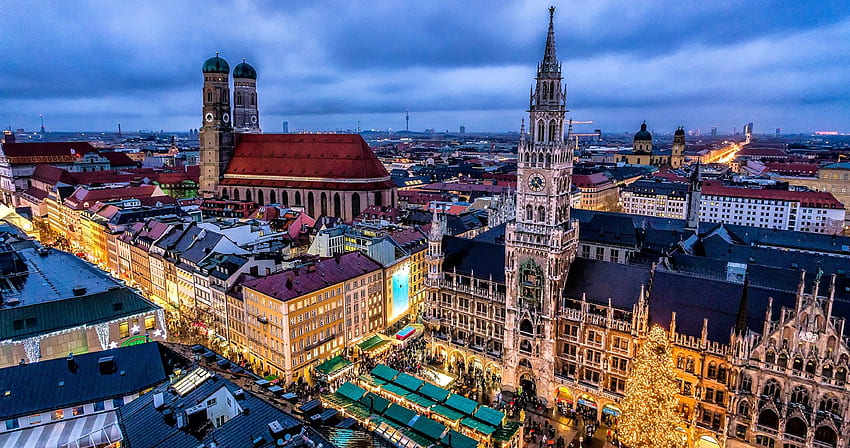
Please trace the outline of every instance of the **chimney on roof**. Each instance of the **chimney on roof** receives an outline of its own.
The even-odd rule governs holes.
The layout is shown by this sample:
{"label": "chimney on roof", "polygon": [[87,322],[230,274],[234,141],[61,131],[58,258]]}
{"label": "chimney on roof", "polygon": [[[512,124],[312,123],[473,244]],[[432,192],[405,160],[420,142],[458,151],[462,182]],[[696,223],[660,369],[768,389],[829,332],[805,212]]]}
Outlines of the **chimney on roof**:
{"label": "chimney on roof", "polygon": [[102,357],[98,359],[98,363],[100,374],[104,375],[108,375],[116,371],[116,364],[113,356],[105,356],[107,357]]}
{"label": "chimney on roof", "polygon": [[67,364],[68,368],[72,373],[76,373],[79,367],[74,358],[73,353],[69,353],[67,359]]}

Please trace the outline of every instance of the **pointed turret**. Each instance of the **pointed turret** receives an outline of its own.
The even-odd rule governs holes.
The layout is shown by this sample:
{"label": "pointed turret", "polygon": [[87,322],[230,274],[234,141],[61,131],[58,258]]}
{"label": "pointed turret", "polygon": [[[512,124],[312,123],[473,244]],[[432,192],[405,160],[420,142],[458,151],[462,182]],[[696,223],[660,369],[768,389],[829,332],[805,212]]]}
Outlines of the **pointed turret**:
{"label": "pointed turret", "polygon": [[747,305],[748,295],[749,277],[746,273],[745,277],[736,320],[735,331],[738,335],[744,335],[747,328]]}
{"label": "pointed turret", "polygon": [[554,17],[555,7],[551,5],[548,10],[550,15],[547,39],[544,53],[544,57],[539,69],[539,75],[546,73],[551,73],[560,76],[560,65],[557,58],[554,29]]}

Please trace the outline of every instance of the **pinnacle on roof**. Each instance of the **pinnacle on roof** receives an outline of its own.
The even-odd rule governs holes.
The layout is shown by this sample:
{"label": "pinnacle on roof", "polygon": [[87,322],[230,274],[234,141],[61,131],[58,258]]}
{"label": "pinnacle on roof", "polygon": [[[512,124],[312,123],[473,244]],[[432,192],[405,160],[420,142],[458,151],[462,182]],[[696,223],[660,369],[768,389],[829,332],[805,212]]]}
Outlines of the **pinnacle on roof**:
{"label": "pinnacle on roof", "polygon": [[555,10],[555,6],[549,6],[549,25],[547,39],[542,63],[539,69],[539,73],[553,73],[560,74],[560,66],[557,59],[555,39],[553,19]]}

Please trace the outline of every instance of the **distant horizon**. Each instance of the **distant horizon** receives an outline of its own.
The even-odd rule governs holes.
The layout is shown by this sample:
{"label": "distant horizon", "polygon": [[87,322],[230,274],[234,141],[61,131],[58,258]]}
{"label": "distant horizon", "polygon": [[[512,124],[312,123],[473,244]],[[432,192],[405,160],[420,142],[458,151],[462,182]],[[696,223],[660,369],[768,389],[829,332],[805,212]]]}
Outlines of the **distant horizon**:
{"label": "distant horizon", "polygon": [[[41,113],[47,129],[114,129],[119,122],[129,129],[185,129],[201,127],[202,63],[219,52],[232,68],[244,58],[256,68],[260,128],[277,132],[287,120],[291,130],[377,129],[405,129],[405,110],[410,111],[410,129],[456,130],[464,124],[469,132],[518,132],[545,43],[551,1],[528,0],[449,2],[328,2],[293,4],[253,0],[204,3],[179,0],[167,4],[81,1],[73,4],[48,2],[36,8],[15,8],[0,27],[0,42],[5,42],[4,69],[0,74],[0,127],[39,129]],[[554,13],[554,34],[567,92],[568,118],[596,123],[577,127],[582,133],[597,128],[630,132],[646,120],[655,132],[672,132],[680,125],[707,133],[714,125],[724,134],[753,121],[758,132],[769,135],[778,127],[787,135],[825,130],[850,132],[850,9],[845,0],[687,2],[651,0],[625,8],[617,0],[601,0],[587,4],[564,0]]]}
{"label": "distant horizon", "polygon": [[[415,134],[445,134],[473,136],[478,135],[519,135],[519,130],[489,131],[466,130],[462,135],[458,130],[442,130],[436,129],[432,132],[421,130],[401,130],[361,129],[360,133],[381,133],[398,134],[407,132]],[[845,137],[850,136],[850,132],[845,132],[830,130],[818,130],[816,131],[792,132],[782,132],[779,136]],[[159,130],[149,129],[138,129],[134,130],[121,130],[122,135],[131,134],[189,134],[189,130],[173,130],[163,129]],[[117,130],[46,130],[46,134],[90,134],[94,135],[113,134],[118,134]],[[353,129],[344,129],[338,130],[326,129],[324,130],[305,130],[291,131],[286,134],[317,133],[358,133]],[[636,132],[638,130],[615,131],[608,131],[602,130],[602,136],[609,135],[627,136]],[[718,129],[717,137],[726,137],[743,136],[741,129],[735,133],[723,133]],[[28,135],[35,135],[40,134],[39,130],[33,131],[24,129],[24,133],[19,133],[17,129],[11,129],[15,134]],[[651,135],[671,136],[675,133],[675,128],[668,132],[658,132],[650,129]],[[688,135],[689,138],[706,137],[712,137],[709,131],[700,130],[700,135]],[[775,137],[775,133],[761,132],[754,132],[753,136],[764,137]],[[835,135],[817,135],[816,132],[839,132]],[[264,131],[263,134],[284,134],[284,132]]]}

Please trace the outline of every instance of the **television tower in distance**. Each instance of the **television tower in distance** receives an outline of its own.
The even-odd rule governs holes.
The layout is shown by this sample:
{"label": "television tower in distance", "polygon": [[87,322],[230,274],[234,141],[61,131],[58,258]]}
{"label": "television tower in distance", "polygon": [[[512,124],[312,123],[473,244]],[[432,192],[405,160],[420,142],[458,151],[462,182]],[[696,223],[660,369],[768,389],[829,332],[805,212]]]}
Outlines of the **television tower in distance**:
{"label": "television tower in distance", "polygon": [[41,123],[40,132],[40,134],[44,135],[46,133],[45,130],[44,123],[43,114],[39,114]]}
{"label": "television tower in distance", "polygon": [[406,110],[405,115],[405,119],[406,123],[405,130],[408,131],[409,131],[409,110]]}

